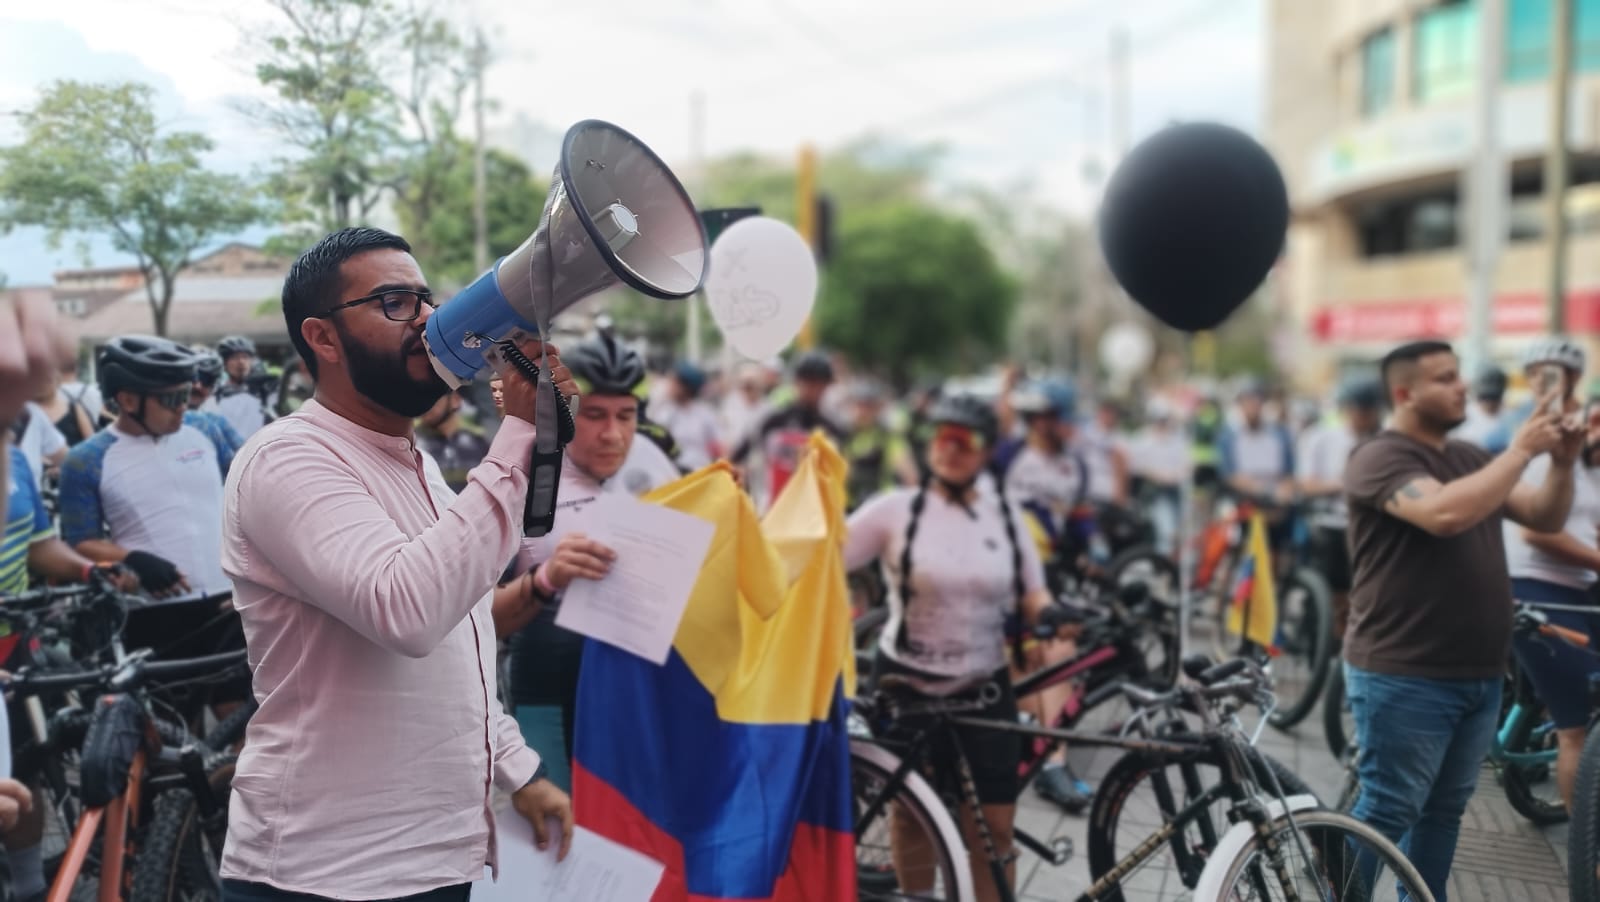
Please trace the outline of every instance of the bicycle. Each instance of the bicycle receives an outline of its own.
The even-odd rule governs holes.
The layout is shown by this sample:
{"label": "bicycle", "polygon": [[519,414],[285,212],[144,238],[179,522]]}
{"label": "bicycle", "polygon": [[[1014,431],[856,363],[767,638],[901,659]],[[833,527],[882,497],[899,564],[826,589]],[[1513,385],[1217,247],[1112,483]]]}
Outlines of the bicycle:
{"label": "bicycle", "polygon": [[[1533,691],[1532,684],[1513,661],[1506,685],[1508,690],[1499,723],[1485,759],[1499,774],[1502,789],[1512,807],[1534,825],[1547,826],[1568,821],[1568,812],[1556,789],[1554,777],[1557,754],[1554,728],[1543,714],[1543,706]],[[1549,622],[1541,609],[1594,611],[1562,605],[1519,603],[1514,610],[1513,629],[1520,634],[1535,633],[1586,649],[1591,637]],[[1340,794],[1338,808],[1349,812],[1359,799],[1359,740],[1353,734],[1342,757],[1346,773]]]}
{"label": "bicycle", "polygon": [[[1269,882],[1292,899],[1303,897],[1292,886],[1292,877],[1320,878],[1316,899],[1371,899],[1371,890],[1395,885],[1374,872],[1384,866],[1415,899],[1431,899],[1418,874],[1390,842],[1344,815],[1320,809],[1313,795],[1286,796],[1273,771],[1266,772],[1275,798],[1266,799],[1257,778],[1261,760],[1234,714],[1245,704],[1256,704],[1269,714],[1272,703],[1264,671],[1249,661],[1237,660],[1201,669],[1185,662],[1194,682],[1160,693],[1126,683],[1121,690],[1145,717],[1136,716],[1121,736],[1103,736],[965,716],[994,702],[1001,690],[985,676],[948,681],[936,698],[903,699],[889,678],[870,701],[873,720],[900,723],[919,717],[928,723],[898,748],[854,738],[851,746],[858,857],[877,852],[878,817],[890,811],[931,850],[931,864],[913,889],[862,883],[862,898],[966,900],[973,897],[967,850],[945,805],[921,773],[931,745],[959,726],[1118,748],[1157,763],[1207,758],[1223,764],[1223,782],[1202,790],[1126,856],[1094,876],[1094,882],[1079,898],[1079,902],[1121,899],[1123,882],[1167,845],[1202,823],[1209,824],[1212,805],[1227,799],[1235,826],[1218,834],[1214,854],[1190,848],[1204,864],[1184,877],[1184,894],[1199,889],[1201,901],[1236,898],[1240,882],[1266,892]],[[956,743],[958,804],[973,815],[984,861],[1003,899],[1015,900],[1006,880],[1006,866],[982,817],[969,762]],[[1202,730],[1194,735],[1127,734],[1151,712],[1185,709],[1202,718]],[[1305,857],[1304,866],[1291,868],[1283,859],[1294,847]],[[1019,843],[1037,852],[1039,843],[1019,828],[1014,831]],[[1355,853],[1351,842],[1365,843],[1370,853]],[[1328,895],[1330,878],[1339,884],[1340,891]],[[1059,865],[1068,855],[1045,858]],[[1091,832],[1102,828],[1091,817]]]}
{"label": "bicycle", "polygon": [[[1277,625],[1273,649],[1260,651],[1271,655],[1275,681],[1283,700],[1283,706],[1268,718],[1273,727],[1287,731],[1308,716],[1319,701],[1332,664],[1332,593],[1327,583],[1313,568],[1293,562],[1284,573],[1275,574]],[[1224,657],[1247,652],[1247,639],[1228,628],[1228,613],[1233,604],[1233,594],[1249,551],[1251,522],[1264,511],[1279,510],[1292,517],[1298,505],[1223,487],[1219,517],[1205,527],[1197,538],[1199,552],[1192,583],[1194,621],[1210,634],[1214,656]]]}
{"label": "bicycle", "polygon": [[[68,902],[79,894],[80,883],[96,882],[99,902],[167,900],[182,895],[186,900],[220,898],[220,878],[216,877],[226,825],[226,793],[217,791],[232,764],[232,756],[190,736],[181,724],[157,715],[154,686],[225,675],[245,664],[243,650],[178,661],[153,662],[143,649],[114,664],[67,673],[37,673],[27,668],[11,677],[6,690],[24,698],[50,692],[103,691],[89,712],[56,719],[63,732],[86,724],[80,759],[80,813],[47,895],[47,902]],[[192,797],[208,828],[207,844],[161,845],[162,838],[182,833],[162,826],[176,817],[170,795],[181,800]],[[190,882],[181,887],[169,877],[180,873]]]}

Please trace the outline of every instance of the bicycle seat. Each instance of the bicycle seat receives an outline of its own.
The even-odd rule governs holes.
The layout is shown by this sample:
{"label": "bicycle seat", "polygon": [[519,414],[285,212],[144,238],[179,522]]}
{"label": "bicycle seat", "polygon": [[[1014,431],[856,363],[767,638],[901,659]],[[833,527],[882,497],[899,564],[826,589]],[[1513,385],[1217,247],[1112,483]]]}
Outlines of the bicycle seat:
{"label": "bicycle seat", "polygon": [[[991,694],[989,687],[993,681],[989,674],[979,674],[942,680],[924,680],[902,674],[887,674],[880,678],[877,685],[880,690],[891,692],[900,691],[940,698],[947,698],[971,693],[978,689],[986,698]],[[993,691],[994,700],[998,700],[999,693],[997,685]]]}

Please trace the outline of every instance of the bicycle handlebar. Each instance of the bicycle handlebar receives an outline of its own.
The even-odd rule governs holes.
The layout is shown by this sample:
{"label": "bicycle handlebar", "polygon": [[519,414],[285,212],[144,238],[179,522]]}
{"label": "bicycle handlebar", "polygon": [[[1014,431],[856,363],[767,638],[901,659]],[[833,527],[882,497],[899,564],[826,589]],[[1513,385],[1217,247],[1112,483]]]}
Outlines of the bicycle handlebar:
{"label": "bicycle handlebar", "polygon": [[175,680],[223,670],[244,663],[247,657],[245,649],[205,656],[171,661],[149,661],[145,656],[137,656],[118,664],[67,673],[35,674],[26,669],[12,676],[5,688],[9,691],[31,694],[102,687],[119,692],[161,680]]}

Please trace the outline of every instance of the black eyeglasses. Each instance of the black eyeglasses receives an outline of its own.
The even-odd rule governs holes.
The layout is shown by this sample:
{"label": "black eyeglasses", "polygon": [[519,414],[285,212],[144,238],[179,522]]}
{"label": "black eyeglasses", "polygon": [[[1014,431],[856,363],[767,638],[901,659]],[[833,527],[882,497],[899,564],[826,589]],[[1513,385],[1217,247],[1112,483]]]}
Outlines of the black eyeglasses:
{"label": "black eyeglasses", "polygon": [[379,300],[383,314],[388,320],[396,322],[409,322],[419,318],[423,303],[432,308],[437,308],[430,291],[418,291],[406,289],[390,289],[343,303],[315,316],[315,318],[325,318],[341,310]]}

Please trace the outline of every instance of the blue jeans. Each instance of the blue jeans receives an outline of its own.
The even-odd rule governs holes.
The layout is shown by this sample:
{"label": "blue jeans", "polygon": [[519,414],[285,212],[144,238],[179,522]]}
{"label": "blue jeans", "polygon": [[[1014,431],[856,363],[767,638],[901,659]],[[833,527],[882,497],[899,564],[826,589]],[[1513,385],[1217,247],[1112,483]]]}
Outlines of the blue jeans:
{"label": "blue jeans", "polygon": [[1366,671],[1345,663],[1346,689],[1360,743],[1360,797],[1352,814],[1394,841],[1413,863],[1438,902],[1446,902],[1446,886],[1458,838],[1461,817],[1474,790],[1479,770],[1491,745],[1499,715],[1502,678],[1451,680],[1393,676]]}

